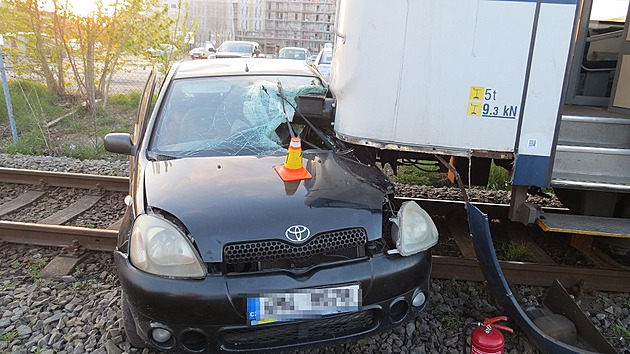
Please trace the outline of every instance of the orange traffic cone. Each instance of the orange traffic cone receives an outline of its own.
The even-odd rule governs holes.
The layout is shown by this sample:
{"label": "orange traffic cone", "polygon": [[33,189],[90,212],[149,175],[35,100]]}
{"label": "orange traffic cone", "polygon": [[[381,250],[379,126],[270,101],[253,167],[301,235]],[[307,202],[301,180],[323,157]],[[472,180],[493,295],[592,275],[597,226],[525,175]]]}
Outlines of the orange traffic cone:
{"label": "orange traffic cone", "polygon": [[278,165],[273,167],[283,181],[287,182],[311,179],[312,175],[303,167],[302,160],[301,139],[298,137],[292,137],[285,160],[284,165]]}

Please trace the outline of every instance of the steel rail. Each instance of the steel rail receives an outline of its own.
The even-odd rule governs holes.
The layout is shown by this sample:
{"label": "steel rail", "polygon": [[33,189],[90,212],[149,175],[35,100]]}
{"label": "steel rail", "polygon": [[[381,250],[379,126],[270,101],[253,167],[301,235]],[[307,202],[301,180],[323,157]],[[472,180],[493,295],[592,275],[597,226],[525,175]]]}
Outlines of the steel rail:
{"label": "steel rail", "polygon": [[118,232],[117,230],[108,230],[69,226],[30,223],[6,221],[0,221],[0,240],[12,243],[16,243],[32,245],[56,247],[68,247],[77,245],[85,249],[97,251],[113,251],[116,245]]}
{"label": "steel rail", "polygon": [[111,176],[87,174],[62,172],[43,171],[22,169],[4,168],[0,168],[0,182],[8,183],[29,184],[42,184],[58,187],[79,188],[90,189],[99,188],[110,191],[121,192],[128,192],[129,188],[128,177]]}
{"label": "steel rail", "polygon": [[[577,286],[606,291],[630,292],[630,272],[616,269],[579,267],[521,262],[505,261],[499,261],[506,277],[511,284],[518,284],[536,286],[550,286],[555,278],[567,287]],[[117,230],[103,230],[69,226],[47,225],[4,221],[0,221],[0,240],[8,242],[42,246],[65,247],[76,245],[89,250],[110,252],[115,249],[117,238]],[[454,279],[480,282],[485,281],[476,259],[441,256],[433,255],[432,277],[444,279]]]}
{"label": "steel rail", "polygon": [[[96,188],[101,188],[105,190],[121,192],[128,192],[129,186],[129,178],[127,177],[61,172],[44,171],[23,169],[5,168],[0,167],[0,182],[8,183],[29,184],[38,184],[43,183],[52,186],[74,188],[83,188],[87,189]],[[422,207],[426,209],[431,213],[443,215],[462,212],[461,213],[465,214],[464,201],[428,199],[405,197],[398,197],[394,199],[399,205],[406,201],[415,201]],[[503,218],[507,217],[509,205],[504,204],[473,202],[472,204],[476,206],[490,217],[495,218]],[[559,213],[566,213],[569,209],[557,208],[547,208],[543,207],[543,211]],[[454,205],[462,206],[460,208],[454,207]]]}
{"label": "steel rail", "polygon": [[[513,284],[540,286],[549,286],[556,278],[567,287],[580,286],[607,291],[630,292],[630,272],[617,269],[578,267],[550,264],[540,264],[524,262],[499,261],[506,278]],[[88,250],[101,251],[114,251],[117,239],[117,231],[68,226],[50,225],[5,221],[0,221],[0,240],[8,242],[42,246],[65,247],[76,245]],[[128,178],[85,174],[0,168],[0,182],[38,184],[42,183],[53,186],[77,188],[101,188],[107,190],[122,192],[128,191]],[[484,281],[483,276],[476,259],[441,256],[434,255],[433,260],[432,277],[437,278],[454,279],[474,281]],[[430,213],[440,215],[465,214],[464,201],[442,200],[400,197],[395,199],[397,204],[413,200]],[[472,203],[494,219],[507,217],[508,204]],[[542,210],[565,213],[567,209],[551,208],[543,208]]]}
{"label": "steel rail", "polygon": [[[444,200],[406,197],[396,197],[395,202],[399,205],[406,201],[415,201],[420,206],[426,210],[431,214],[440,215],[447,215],[456,214],[466,216],[465,203],[463,200]],[[508,218],[509,206],[508,204],[489,203],[481,202],[470,202],[491,218],[504,219]],[[550,213],[554,213],[565,214],[569,212],[568,208],[542,207],[542,211]]]}
{"label": "steel rail", "polygon": [[[503,272],[509,283],[514,284],[536,286],[550,286],[555,279],[559,280],[565,287],[578,287],[584,289],[595,289],[603,291],[630,292],[630,271],[617,269],[607,268],[576,267],[563,265],[540,264],[525,262],[499,261]],[[465,280],[481,282],[485,280],[480,268],[476,259],[442,256],[433,255],[432,260],[432,278]]]}

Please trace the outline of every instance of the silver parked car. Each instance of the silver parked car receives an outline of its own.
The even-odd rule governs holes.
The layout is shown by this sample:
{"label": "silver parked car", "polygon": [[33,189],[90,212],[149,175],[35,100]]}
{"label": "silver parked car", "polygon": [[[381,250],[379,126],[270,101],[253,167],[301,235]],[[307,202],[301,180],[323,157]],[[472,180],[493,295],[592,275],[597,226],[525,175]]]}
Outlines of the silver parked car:
{"label": "silver parked car", "polygon": [[320,73],[326,82],[328,82],[330,77],[330,69],[333,53],[331,47],[324,47],[319,53],[316,59],[314,64],[316,68]]}
{"label": "silver parked car", "polygon": [[306,62],[310,65],[310,57],[311,55],[309,50],[305,48],[297,47],[283,47],[279,52],[279,59],[286,59],[301,60]]}
{"label": "silver parked car", "polygon": [[239,41],[226,41],[221,44],[217,50],[216,58],[238,58],[243,57],[247,58],[252,57],[257,57],[261,55],[261,51],[260,46],[257,42]]}

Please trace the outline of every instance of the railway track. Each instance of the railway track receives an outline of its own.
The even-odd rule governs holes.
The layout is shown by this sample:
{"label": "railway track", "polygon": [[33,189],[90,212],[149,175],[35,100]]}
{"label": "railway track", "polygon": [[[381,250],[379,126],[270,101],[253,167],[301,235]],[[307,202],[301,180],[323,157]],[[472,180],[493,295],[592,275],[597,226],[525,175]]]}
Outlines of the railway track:
{"label": "railway track", "polygon": [[[0,168],[0,184],[30,185],[21,194],[0,204],[0,240],[13,243],[60,247],[73,250],[78,248],[97,251],[112,251],[116,244],[118,222],[113,222],[106,228],[96,228],[62,225],[98,205],[103,192],[118,193],[122,195],[128,191],[128,178],[119,177]],[[630,292],[630,271],[610,267],[593,255],[577,256],[586,266],[561,264],[563,257],[553,257],[534,241],[540,239],[568,239],[569,235],[544,233],[536,227],[527,227],[506,221],[508,206],[499,204],[475,203],[477,207],[489,215],[493,234],[498,244],[517,243],[527,244],[530,261],[499,261],[509,283],[515,284],[549,286],[555,278],[567,287],[578,287],[608,291]],[[478,281],[484,280],[473,251],[472,239],[469,235],[463,202],[423,199],[413,199],[434,216],[444,245],[436,247],[433,258],[432,277],[439,278]],[[55,188],[78,188],[85,191],[80,198],[38,222],[25,222],[4,220],[6,216],[17,210],[29,207],[46,193],[46,189]],[[396,201],[400,203],[413,198],[400,198]],[[451,249],[447,253],[439,249]],[[558,213],[564,210],[551,210]]]}

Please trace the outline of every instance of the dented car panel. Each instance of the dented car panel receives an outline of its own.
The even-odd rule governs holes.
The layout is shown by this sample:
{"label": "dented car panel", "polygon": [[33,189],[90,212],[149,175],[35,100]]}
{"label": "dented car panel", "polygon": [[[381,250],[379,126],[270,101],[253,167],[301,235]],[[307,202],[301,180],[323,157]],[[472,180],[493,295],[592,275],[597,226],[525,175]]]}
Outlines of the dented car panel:
{"label": "dented car panel", "polygon": [[369,241],[380,237],[382,228],[382,204],[387,188],[385,177],[377,169],[369,169],[354,161],[324,151],[322,152],[304,152],[305,166],[314,177],[310,180],[295,182],[281,182],[272,167],[283,163],[285,156],[253,157],[209,157],[149,162],[145,174],[147,204],[177,216],[188,229],[206,262],[222,262],[222,247],[245,234],[248,240],[265,240],[271,238],[285,239],[285,232],[291,225],[303,225],[309,228],[312,235],[332,230],[356,227],[365,228]]}

